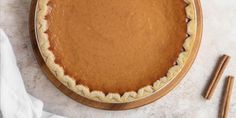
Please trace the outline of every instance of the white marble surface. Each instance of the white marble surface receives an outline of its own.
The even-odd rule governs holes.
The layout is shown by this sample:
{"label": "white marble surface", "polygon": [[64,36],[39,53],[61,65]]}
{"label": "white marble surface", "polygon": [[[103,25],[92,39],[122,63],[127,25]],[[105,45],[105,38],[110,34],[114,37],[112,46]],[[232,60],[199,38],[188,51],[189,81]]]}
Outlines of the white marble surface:
{"label": "white marble surface", "polygon": [[[30,0],[0,0],[0,28],[4,29],[9,37],[14,49],[21,72],[28,92],[40,99],[45,103],[44,109],[51,112],[74,118],[78,117],[81,118],[94,118],[92,117],[101,118],[112,117],[116,118],[129,117],[135,117],[142,118],[146,117],[175,118],[216,118],[219,110],[220,96],[222,92],[222,88],[225,77],[220,81],[212,100],[210,101],[205,101],[201,96],[201,94],[204,89],[216,63],[218,56],[224,53],[228,54],[232,56],[229,66],[223,76],[224,77],[230,74],[236,76],[236,0],[202,0],[202,4],[204,15],[204,24],[202,44],[196,60],[191,69],[182,82],[172,91],[167,95],[155,102],[140,108],[123,111],[110,111],[100,110],[88,107],[74,101],[66,96],[54,87],[45,76],[40,69],[35,59],[30,42],[28,30],[28,16],[30,4]],[[229,118],[235,118],[236,116],[236,92],[236,86],[233,91],[232,102],[230,108]]]}

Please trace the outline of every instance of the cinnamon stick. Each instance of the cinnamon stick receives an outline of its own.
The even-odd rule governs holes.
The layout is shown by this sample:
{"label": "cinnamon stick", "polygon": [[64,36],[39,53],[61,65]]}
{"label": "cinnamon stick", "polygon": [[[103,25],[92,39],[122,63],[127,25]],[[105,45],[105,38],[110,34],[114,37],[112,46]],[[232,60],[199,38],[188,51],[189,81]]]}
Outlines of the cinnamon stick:
{"label": "cinnamon stick", "polygon": [[209,100],[212,97],[218,83],[228,63],[230,59],[230,57],[226,55],[223,55],[215,72],[212,80],[208,88],[207,89],[206,93],[204,97],[204,98]]}
{"label": "cinnamon stick", "polygon": [[232,91],[234,82],[234,77],[233,76],[229,76],[227,79],[227,83],[224,93],[225,91],[224,95],[223,104],[222,102],[221,111],[221,118],[227,118],[229,110],[229,109],[231,98]]}

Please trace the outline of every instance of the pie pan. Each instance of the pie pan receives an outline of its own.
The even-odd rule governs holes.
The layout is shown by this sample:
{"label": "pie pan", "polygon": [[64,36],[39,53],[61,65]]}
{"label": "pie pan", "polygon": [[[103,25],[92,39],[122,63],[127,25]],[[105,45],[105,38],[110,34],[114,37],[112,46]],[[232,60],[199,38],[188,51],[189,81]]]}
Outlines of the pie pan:
{"label": "pie pan", "polygon": [[[202,16],[200,2],[199,0],[181,0],[186,3],[184,7],[186,11],[183,17],[179,12],[182,7],[175,7],[179,3],[163,2],[163,4],[170,4],[174,9],[165,9],[163,13],[157,17],[152,14],[158,14],[159,9],[150,11],[149,7],[145,7],[141,1],[141,7],[137,7],[137,13],[129,12],[128,18],[124,18],[125,8],[123,13],[119,6],[119,12],[115,15],[121,13],[121,18],[117,21],[117,16],[112,20],[114,12],[108,13],[105,8],[109,9],[111,7],[104,7],[105,11],[103,13],[107,16],[109,20],[99,17],[101,13],[100,9],[101,4],[94,4],[98,9],[87,13],[91,16],[81,15],[79,18],[87,20],[93,15],[95,20],[91,20],[92,23],[85,26],[90,26],[88,31],[82,26],[86,23],[74,18],[78,22],[70,24],[66,20],[66,23],[70,29],[69,36],[76,36],[77,32],[81,36],[85,37],[85,41],[77,37],[75,42],[71,39],[66,39],[66,42],[63,41],[67,35],[66,30],[61,29],[60,25],[57,24],[61,22],[65,23],[65,20],[57,20],[57,12],[61,13],[59,9],[53,7],[53,4],[60,4],[60,2],[50,3],[44,4],[51,7],[46,9],[44,16],[40,15],[41,11],[44,7],[40,6],[43,2],[33,0],[31,5],[30,18],[30,22],[29,26],[32,44],[36,58],[40,66],[47,76],[50,81],[60,90],[68,96],[79,102],[89,106],[103,109],[120,110],[135,108],[152,102],[162,97],[170,91],[180,82],[191,66],[196,56],[200,44],[202,29]],[[128,24],[128,28],[124,29],[123,22]],[[42,28],[44,21],[48,22],[45,28]],[[81,7],[80,11],[87,10],[87,7]],[[121,6],[128,5],[124,8],[130,7],[128,3],[123,5],[120,1]],[[62,33],[57,33],[57,27],[59,27]],[[42,45],[46,42],[50,46],[46,47]],[[48,16],[48,9],[50,9],[51,15]],[[143,16],[142,11],[148,11]],[[60,54],[58,50],[63,50],[63,53]],[[148,35],[150,40],[146,42],[147,38]],[[106,42],[111,42],[107,47]],[[83,58],[87,62],[83,64]],[[167,18],[169,23],[164,22]],[[159,8],[162,6],[154,6],[154,7]],[[72,29],[69,27],[78,26]],[[86,50],[85,53],[79,50]],[[91,32],[91,28],[96,31]],[[185,32],[184,37],[181,32]],[[56,34],[56,38],[51,38]],[[68,52],[68,47],[72,47]],[[69,54],[72,49],[73,54]],[[64,9],[66,15],[67,14],[66,9]],[[99,36],[96,34],[99,30]],[[89,33],[93,35],[84,35]],[[100,60],[101,56],[105,56]],[[185,23],[181,24],[184,20]]]}

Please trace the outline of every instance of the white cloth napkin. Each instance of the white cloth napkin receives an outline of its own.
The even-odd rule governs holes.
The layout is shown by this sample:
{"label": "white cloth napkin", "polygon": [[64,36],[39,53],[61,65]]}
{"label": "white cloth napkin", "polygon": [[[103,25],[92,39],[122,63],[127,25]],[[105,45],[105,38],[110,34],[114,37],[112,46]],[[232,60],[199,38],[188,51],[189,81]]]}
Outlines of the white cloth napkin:
{"label": "white cloth napkin", "polygon": [[64,117],[56,115],[46,112],[43,111],[43,102],[35,98],[27,93],[19,70],[17,66],[15,56],[12,48],[8,38],[4,32],[0,28],[0,107],[1,113],[3,118],[64,118]]}

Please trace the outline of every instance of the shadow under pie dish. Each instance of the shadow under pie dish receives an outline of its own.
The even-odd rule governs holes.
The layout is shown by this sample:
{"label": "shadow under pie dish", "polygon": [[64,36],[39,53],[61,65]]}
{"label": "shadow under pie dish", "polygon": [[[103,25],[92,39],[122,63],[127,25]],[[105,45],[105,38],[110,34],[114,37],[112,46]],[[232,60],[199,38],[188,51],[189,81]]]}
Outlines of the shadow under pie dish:
{"label": "shadow under pie dish", "polygon": [[38,45],[42,56],[47,66],[60,82],[68,88],[79,95],[95,101],[107,103],[127,103],[141,99],[151,95],[162,89],[172,81],[178,74],[184,66],[193,48],[195,37],[196,39],[197,22],[196,18],[195,5],[193,0],[132,0],[118,0],[114,1],[106,0],[72,0],[68,1],[56,0],[38,0],[36,15],[36,29]]}

